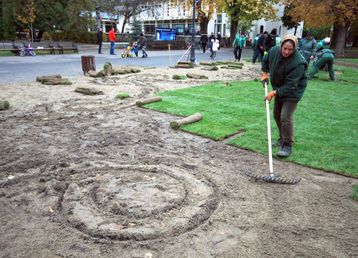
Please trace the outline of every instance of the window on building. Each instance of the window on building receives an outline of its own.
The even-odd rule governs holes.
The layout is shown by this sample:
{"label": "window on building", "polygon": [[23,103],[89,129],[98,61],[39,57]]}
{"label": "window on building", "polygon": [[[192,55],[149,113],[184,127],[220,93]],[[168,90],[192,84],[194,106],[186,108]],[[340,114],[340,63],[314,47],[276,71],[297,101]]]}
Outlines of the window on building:
{"label": "window on building", "polygon": [[262,24],[260,27],[260,33],[263,33],[264,27]]}

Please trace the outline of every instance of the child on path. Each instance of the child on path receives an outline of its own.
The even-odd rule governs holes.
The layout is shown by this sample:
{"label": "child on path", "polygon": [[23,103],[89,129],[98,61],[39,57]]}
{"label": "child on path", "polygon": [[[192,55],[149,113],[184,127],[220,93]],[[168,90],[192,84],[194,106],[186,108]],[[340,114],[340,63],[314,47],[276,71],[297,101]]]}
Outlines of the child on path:
{"label": "child on path", "polygon": [[211,55],[209,56],[213,59],[215,59],[217,51],[218,51],[220,43],[218,39],[213,39],[211,40],[212,44]]}

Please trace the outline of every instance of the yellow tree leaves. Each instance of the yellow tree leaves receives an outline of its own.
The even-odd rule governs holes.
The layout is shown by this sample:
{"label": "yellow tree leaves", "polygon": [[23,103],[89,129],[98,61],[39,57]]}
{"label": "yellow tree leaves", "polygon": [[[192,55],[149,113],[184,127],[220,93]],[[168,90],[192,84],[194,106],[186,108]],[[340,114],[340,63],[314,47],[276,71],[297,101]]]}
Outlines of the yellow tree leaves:
{"label": "yellow tree leaves", "polygon": [[295,21],[299,21],[304,20],[306,25],[309,27],[321,27],[325,25],[334,23],[342,25],[348,22],[351,22],[357,19],[358,11],[358,0],[327,0],[323,1],[311,0],[286,0],[283,2],[292,4],[295,7],[291,10],[290,14]]}
{"label": "yellow tree leaves", "polygon": [[17,9],[17,20],[18,20],[24,24],[28,25],[32,24],[35,20],[36,17],[35,12],[35,8],[33,0],[23,0],[19,1],[20,8]]}

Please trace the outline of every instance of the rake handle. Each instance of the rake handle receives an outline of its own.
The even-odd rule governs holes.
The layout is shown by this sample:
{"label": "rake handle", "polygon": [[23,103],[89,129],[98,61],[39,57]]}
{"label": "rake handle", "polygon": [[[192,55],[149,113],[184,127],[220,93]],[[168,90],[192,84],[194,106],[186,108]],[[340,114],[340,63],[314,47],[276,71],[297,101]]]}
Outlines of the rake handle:
{"label": "rake handle", "polygon": [[[270,113],[269,106],[269,102],[266,98],[265,103],[266,101],[266,108],[267,126],[268,143],[269,159],[269,168],[270,176],[273,177],[274,177],[273,166],[272,151],[271,132]],[[268,89],[267,82],[264,82],[265,96],[269,95],[268,94]]]}

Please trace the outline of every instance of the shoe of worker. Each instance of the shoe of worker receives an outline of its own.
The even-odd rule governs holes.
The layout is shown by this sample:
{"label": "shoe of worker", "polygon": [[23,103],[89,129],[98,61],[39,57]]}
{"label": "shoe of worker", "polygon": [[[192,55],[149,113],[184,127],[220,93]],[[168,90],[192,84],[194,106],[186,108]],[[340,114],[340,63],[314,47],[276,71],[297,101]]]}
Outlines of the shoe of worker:
{"label": "shoe of worker", "polygon": [[275,141],[272,143],[272,147],[281,147],[283,142],[282,139],[278,139],[280,140]]}
{"label": "shoe of worker", "polygon": [[281,148],[277,155],[280,157],[285,158],[289,157],[291,154],[292,150],[292,146],[285,144],[284,143],[281,147]]}

